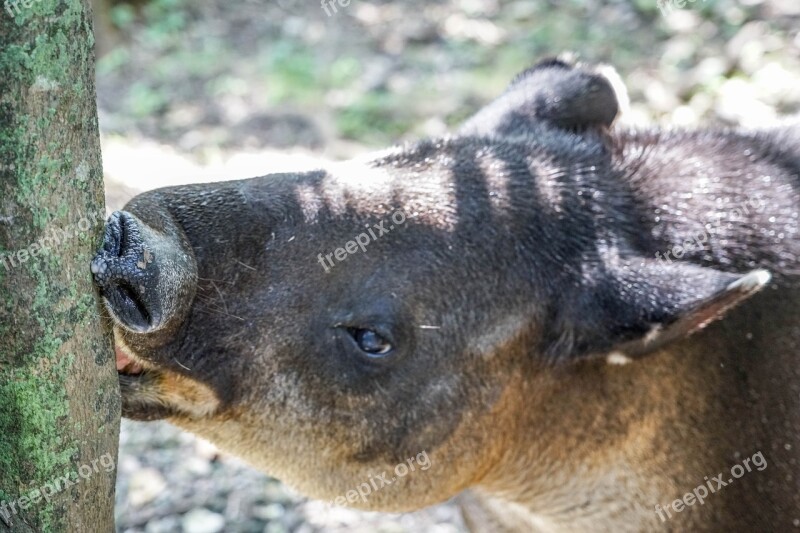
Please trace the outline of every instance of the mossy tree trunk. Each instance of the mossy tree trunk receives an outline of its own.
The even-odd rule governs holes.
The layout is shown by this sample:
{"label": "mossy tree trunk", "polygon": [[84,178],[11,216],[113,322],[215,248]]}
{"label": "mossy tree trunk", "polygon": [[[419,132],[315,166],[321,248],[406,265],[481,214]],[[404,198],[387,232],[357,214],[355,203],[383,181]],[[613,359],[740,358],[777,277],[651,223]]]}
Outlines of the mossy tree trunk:
{"label": "mossy tree trunk", "polygon": [[88,0],[0,0],[0,71],[0,531],[111,532],[114,528],[113,513],[120,403],[110,332],[103,322],[90,278],[89,263],[101,240],[104,216],[102,175],[94,82],[93,38]]}

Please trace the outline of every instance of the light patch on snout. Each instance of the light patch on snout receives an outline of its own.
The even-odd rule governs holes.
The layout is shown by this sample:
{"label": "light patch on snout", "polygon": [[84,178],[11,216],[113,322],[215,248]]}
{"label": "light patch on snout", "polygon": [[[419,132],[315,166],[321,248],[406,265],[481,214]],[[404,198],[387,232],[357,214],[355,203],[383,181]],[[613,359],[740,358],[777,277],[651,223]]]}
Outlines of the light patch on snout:
{"label": "light patch on snout", "polygon": [[201,418],[213,414],[218,408],[220,403],[215,393],[206,385],[181,375],[170,372],[164,372],[158,383],[158,396],[163,404],[171,406],[192,417]]}
{"label": "light patch on snout", "polygon": [[135,396],[127,399],[131,401],[144,405],[156,403],[168,407],[172,407],[189,416],[199,418],[213,414],[218,409],[220,402],[214,391],[209,387],[196,380],[184,376],[168,370],[161,369],[149,361],[138,356],[135,352],[125,341],[117,326],[115,330],[115,348],[123,353],[129,359],[142,367],[143,371],[149,373],[148,379],[142,380],[148,384],[144,387],[136,387],[131,393]]}
{"label": "light patch on snout", "polygon": [[189,419],[199,419],[210,416],[217,412],[220,402],[215,393],[207,386],[197,381],[169,371],[155,370],[146,370],[141,376],[135,377],[120,375],[123,397],[123,402],[145,410],[159,406],[167,408],[174,414],[179,414]]}

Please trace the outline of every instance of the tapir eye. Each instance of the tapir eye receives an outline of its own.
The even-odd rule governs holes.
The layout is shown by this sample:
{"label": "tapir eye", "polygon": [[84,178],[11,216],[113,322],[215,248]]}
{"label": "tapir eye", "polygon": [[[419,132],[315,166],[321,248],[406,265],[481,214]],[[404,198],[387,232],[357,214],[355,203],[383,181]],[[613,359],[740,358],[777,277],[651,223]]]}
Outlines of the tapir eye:
{"label": "tapir eye", "polygon": [[351,328],[350,333],[360,349],[372,357],[383,357],[393,350],[393,345],[384,337],[375,331],[370,329]]}

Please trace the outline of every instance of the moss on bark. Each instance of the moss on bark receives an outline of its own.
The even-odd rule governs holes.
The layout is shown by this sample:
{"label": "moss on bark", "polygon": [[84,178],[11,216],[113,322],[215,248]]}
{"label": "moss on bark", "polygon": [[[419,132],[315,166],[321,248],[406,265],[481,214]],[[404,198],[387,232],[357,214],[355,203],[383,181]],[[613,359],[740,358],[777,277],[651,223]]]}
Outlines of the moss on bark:
{"label": "moss on bark", "polygon": [[72,481],[83,465],[91,465],[107,453],[116,461],[119,415],[119,396],[110,335],[100,318],[100,311],[93,290],[88,265],[102,233],[103,186],[95,98],[91,19],[87,0],[8,0],[0,13],[0,516],[0,532],[11,523],[11,531],[113,531],[114,472],[95,467],[75,484],[62,488],[46,500],[31,501],[43,487],[51,487],[66,474]]}

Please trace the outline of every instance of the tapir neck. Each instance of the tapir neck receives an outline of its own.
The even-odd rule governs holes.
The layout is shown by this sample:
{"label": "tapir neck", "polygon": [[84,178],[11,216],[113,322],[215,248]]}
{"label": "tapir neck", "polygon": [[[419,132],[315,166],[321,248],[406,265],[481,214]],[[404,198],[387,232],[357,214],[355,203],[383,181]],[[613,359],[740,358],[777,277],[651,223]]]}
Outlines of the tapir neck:
{"label": "tapir neck", "polygon": [[[646,531],[672,527],[677,530],[739,528],[748,527],[757,530],[787,530],[800,516],[800,496],[793,470],[800,459],[800,398],[783,384],[800,381],[798,358],[800,331],[795,324],[800,312],[800,290],[783,288],[758,294],[752,302],[697,334],[642,359],[619,366],[596,360],[539,372],[520,396],[529,402],[515,443],[484,480],[472,498],[481,497],[475,514],[492,519],[508,531]],[[766,321],[759,317],[780,317]]]}
{"label": "tapir neck", "polygon": [[618,186],[628,197],[631,234],[639,237],[631,244],[650,259],[656,259],[663,263],[690,261],[732,272],[746,272],[755,268],[765,268],[784,281],[799,275],[800,239],[797,234],[797,221],[800,214],[800,161],[795,154],[800,153],[800,134],[788,129],[754,134],[713,131],[625,132],[617,136],[613,165],[621,182]]}

